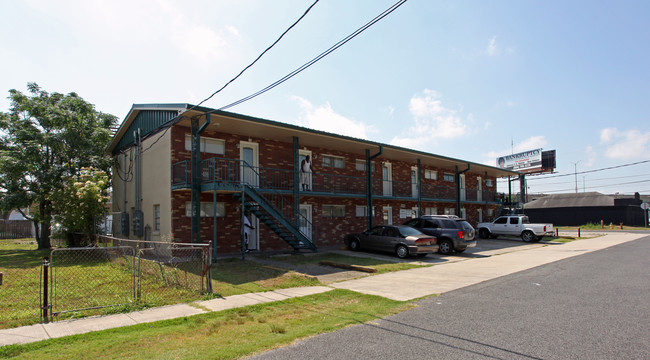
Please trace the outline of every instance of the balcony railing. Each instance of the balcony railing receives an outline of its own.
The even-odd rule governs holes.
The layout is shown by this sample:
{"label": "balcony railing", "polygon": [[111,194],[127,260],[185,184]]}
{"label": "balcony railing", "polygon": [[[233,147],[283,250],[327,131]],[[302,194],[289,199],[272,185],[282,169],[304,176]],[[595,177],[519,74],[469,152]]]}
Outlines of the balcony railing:
{"label": "balcony railing", "polygon": [[[217,184],[222,187],[235,189],[243,183],[266,190],[292,191],[294,187],[294,170],[243,165],[241,160],[218,158],[211,158],[201,161],[201,180],[203,184]],[[312,173],[309,182],[309,191],[314,193],[347,196],[365,196],[367,180],[365,176],[350,176],[322,173]],[[410,181],[384,180],[380,178],[372,178],[372,195],[376,196],[418,199],[418,185]],[[454,184],[447,186],[428,184],[421,184],[421,198],[427,200],[437,200],[456,201],[456,188]],[[189,160],[173,163],[172,170],[172,186],[176,188],[187,188],[191,186],[191,164]],[[464,188],[461,194],[461,201],[480,202],[496,202],[496,192],[471,188]]]}

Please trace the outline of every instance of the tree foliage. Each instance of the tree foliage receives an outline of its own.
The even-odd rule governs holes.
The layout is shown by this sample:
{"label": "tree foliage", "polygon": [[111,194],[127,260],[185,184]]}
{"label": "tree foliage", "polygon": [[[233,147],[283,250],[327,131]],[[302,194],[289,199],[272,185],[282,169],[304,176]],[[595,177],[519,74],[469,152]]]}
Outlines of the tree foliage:
{"label": "tree foliage", "polygon": [[50,248],[50,225],[53,213],[53,194],[64,187],[66,177],[77,176],[82,168],[93,167],[108,172],[110,168],[110,158],[104,154],[111,137],[111,130],[117,123],[117,118],[113,115],[97,112],[92,104],[85,101],[75,93],[63,94],[46,92],[33,82],[26,85],[30,94],[26,95],[15,89],[9,91],[11,104],[9,113],[0,113],[0,187],[4,192],[0,198],[0,208],[5,210],[26,208],[32,206],[37,206],[37,210],[28,216],[36,224],[39,248]]}
{"label": "tree foliage", "polygon": [[75,233],[82,233],[88,235],[93,234],[97,225],[103,218],[107,212],[106,205],[109,199],[107,192],[109,184],[108,176],[106,172],[93,168],[82,168],[79,174],[75,176],[69,176],[64,179],[64,187],[54,192],[52,197],[54,208],[54,220],[62,226],[68,236],[68,243],[72,246],[80,246],[85,245]]}

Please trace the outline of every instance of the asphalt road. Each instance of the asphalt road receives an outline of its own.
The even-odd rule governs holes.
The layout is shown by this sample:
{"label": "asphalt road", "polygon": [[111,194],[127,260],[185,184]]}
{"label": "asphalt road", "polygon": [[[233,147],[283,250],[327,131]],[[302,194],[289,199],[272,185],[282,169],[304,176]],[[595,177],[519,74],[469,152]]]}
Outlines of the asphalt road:
{"label": "asphalt road", "polygon": [[259,355],[255,359],[531,359],[650,359],[650,236],[599,251],[560,261],[450,292],[420,301],[417,308],[373,322],[314,337],[289,346]]}

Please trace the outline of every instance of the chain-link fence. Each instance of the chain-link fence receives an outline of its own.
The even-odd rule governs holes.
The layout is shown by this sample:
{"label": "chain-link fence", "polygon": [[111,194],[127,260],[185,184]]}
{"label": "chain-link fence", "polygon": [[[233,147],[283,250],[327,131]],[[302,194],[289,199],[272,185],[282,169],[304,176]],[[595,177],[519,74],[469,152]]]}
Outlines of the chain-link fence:
{"label": "chain-link fence", "polygon": [[41,263],[44,256],[48,256],[48,250],[40,251],[36,250],[14,249],[14,246],[2,246],[0,253],[0,275],[2,279],[0,285],[0,328],[9,328],[38,322],[40,318],[40,286],[43,274]]}
{"label": "chain-link fence", "polygon": [[64,248],[53,249],[50,253],[43,251],[30,251],[18,252],[14,255],[20,259],[0,261],[0,272],[2,276],[0,287],[0,328],[9,328],[38,322],[43,315],[50,319],[93,315],[153,306],[171,304],[195,300],[205,293],[211,292],[211,267],[210,244],[189,244],[130,240],[99,236],[94,247]]}

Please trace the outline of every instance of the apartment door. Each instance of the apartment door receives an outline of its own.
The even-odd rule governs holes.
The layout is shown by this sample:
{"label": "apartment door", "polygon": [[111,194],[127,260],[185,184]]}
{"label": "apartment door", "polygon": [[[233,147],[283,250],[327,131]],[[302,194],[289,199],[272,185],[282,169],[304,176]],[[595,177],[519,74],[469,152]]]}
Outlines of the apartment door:
{"label": "apartment door", "polygon": [[481,177],[477,177],[477,201],[482,201],[482,179]]}
{"label": "apartment door", "polygon": [[254,187],[259,187],[259,143],[240,141],[240,159],[242,160],[241,173],[241,181]]}
{"label": "apartment door", "polygon": [[255,228],[250,231],[249,238],[249,242],[248,246],[249,250],[260,250],[259,245],[259,220],[255,215],[251,214],[249,214],[249,218],[251,225]]}
{"label": "apartment door", "polygon": [[301,165],[302,167],[302,162],[309,155],[312,166],[313,168],[313,159],[312,152],[308,150],[299,150],[299,160],[298,167],[297,171],[299,171],[299,179],[301,187],[300,188],[302,191],[304,183],[306,190],[313,191],[312,182],[312,175],[311,173],[307,175],[303,175]]}
{"label": "apartment door", "polygon": [[462,174],[459,176],[460,184],[460,197],[461,201],[465,201],[466,200],[465,175],[466,174]]}
{"label": "apartment door", "polygon": [[383,223],[387,225],[392,225],[392,208],[389,206],[384,206],[383,209]]}
{"label": "apartment door", "polygon": [[299,210],[301,215],[300,220],[299,229],[308,239],[312,240],[312,204],[300,204]]}
{"label": "apartment door", "polygon": [[412,197],[414,198],[418,198],[418,190],[419,186],[417,174],[417,167],[412,167],[411,170],[411,175],[412,193]]}
{"label": "apartment door", "polygon": [[382,169],[383,191],[383,195],[386,196],[392,196],[392,165],[389,163],[383,163],[382,165]]}

